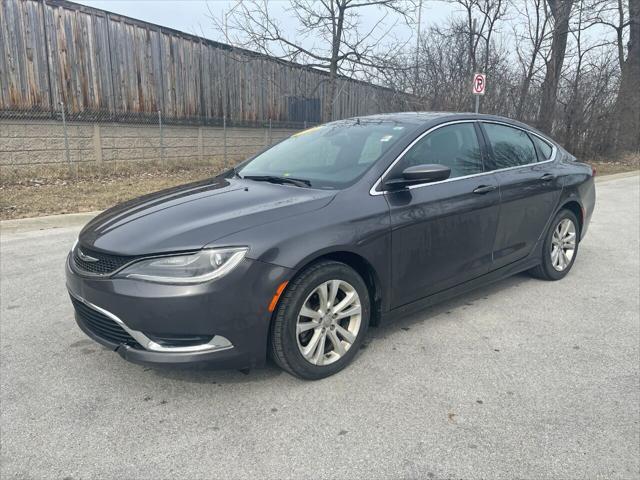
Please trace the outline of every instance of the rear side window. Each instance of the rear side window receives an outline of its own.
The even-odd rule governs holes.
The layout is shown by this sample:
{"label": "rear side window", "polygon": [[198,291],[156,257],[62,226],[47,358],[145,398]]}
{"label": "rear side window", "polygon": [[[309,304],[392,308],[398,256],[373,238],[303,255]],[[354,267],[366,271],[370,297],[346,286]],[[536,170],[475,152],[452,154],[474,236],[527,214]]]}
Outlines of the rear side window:
{"label": "rear side window", "polygon": [[530,164],[537,163],[537,158],[536,151],[533,143],[526,132],[519,129],[497,124],[485,123],[483,125],[493,152],[493,169],[500,169]]}
{"label": "rear side window", "polygon": [[482,159],[479,144],[473,123],[460,123],[439,128],[419,140],[403,157],[394,171],[394,176],[400,175],[403,170],[409,167],[422,164],[441,164],[451,168],[451,178],[479,173],[483,171]]}
{"label": "rear side window", "polygon": [[545,141],[538,137],[534,135],[530,135],[530,137],[536,146],[540,155],[540,161],[549,160],[551,157],[553,150],[552,146]]}

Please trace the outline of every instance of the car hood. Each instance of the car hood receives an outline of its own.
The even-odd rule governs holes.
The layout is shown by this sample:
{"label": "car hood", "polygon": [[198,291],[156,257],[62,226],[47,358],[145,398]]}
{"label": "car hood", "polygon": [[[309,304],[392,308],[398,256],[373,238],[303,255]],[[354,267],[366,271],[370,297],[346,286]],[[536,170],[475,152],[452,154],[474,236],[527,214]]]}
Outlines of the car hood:
{"label": "car hood", "polygon": [[214,178],[165,190],[140,197],[116,206],[103,212],[86,225],[80,234],[79,241],[81,245],[94,250],[122,255],[141,255],[153,253],[165,253],[198,249],[221,238],[256,226],[319,209],[328,204],[335,195],[335,191],[327,191],[238,179]]}

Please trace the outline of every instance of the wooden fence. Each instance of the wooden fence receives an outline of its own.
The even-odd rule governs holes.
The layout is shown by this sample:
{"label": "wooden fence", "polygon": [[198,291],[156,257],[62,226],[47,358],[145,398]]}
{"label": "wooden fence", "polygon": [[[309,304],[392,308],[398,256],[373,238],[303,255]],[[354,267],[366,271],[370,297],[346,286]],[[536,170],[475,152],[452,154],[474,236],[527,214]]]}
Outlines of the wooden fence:
{"label": "wooden fence", "polygon": [[[248,124],[270,120],[277,122],[316,122],[321,120],[320,106],[328,89],[326,73],[180,32],[97,9],[61,0],[0,0],[0,111],[55,113],[62,106],[70,117],[84,118],[107,117],[120,121],[158,117],[158,111],[164,120],[218,124],[223,117],[233,124]],[[347,78],[339,78],[334,106],[334,119],[383,112],[414,109],[410,95]]]}

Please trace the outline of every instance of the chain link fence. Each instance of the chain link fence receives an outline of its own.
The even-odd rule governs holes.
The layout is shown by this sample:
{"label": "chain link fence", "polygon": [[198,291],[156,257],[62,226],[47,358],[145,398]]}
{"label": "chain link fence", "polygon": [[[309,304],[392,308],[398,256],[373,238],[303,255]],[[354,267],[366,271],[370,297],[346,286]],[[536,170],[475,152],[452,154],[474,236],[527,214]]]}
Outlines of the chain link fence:
{"label": "chain link fence", "polygon": [[33,177],[54,178],[75,178],[133,174],[138,172],[186,169],[206,169],[215,173],[232,166],[265,147],[295,132],[316,125],[308,122],[280,122],[269,119],[241,122],[223,118],[165,118],[159,110],[156,114],[114,114],[110,112],[88,111],[73,114],[62,104],[55,109],[0,110],[0,172],[5,183]]}

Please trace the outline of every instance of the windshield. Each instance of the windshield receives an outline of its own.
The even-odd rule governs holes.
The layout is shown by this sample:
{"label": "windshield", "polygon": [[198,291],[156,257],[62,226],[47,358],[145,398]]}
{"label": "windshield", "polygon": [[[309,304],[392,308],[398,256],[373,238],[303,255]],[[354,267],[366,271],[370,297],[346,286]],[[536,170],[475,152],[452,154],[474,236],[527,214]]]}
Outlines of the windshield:
{"label": "windshield", "polygon": [[389,121],[372,121],[348,120],[328,124],[308,129],[295,134],[255,157],[237,171],[244,177],[274,177],[295,179],[304,181],[314,188],[343,188],[353,183],[367,171],[389,148],[412,129],[412,125]]}

